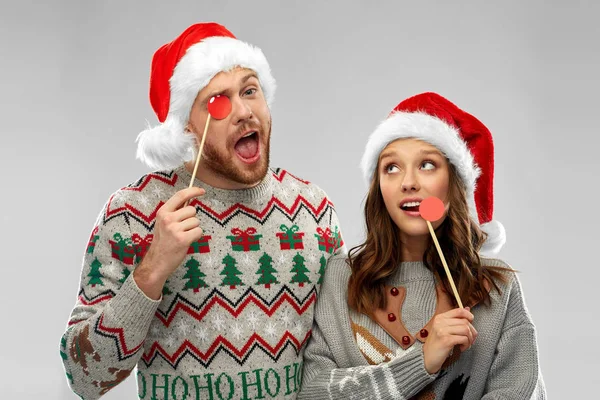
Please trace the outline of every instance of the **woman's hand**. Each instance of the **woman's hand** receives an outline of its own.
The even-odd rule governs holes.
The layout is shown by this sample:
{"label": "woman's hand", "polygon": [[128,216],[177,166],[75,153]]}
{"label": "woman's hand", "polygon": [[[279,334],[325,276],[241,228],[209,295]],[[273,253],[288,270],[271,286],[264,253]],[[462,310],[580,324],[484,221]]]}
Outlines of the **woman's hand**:
{"label": "woman's hand", "polygon": [[458,308],[439,315],[435,316],[433,320],[431,331],[423,347],[425,367],[430,374],[437,373],[440,369],[452,350],[456,345],[460,345],[461,352],[467,350],[474,342],[478,334],[472,324],[474,317],[469,308],[469,307],[462,309]]}

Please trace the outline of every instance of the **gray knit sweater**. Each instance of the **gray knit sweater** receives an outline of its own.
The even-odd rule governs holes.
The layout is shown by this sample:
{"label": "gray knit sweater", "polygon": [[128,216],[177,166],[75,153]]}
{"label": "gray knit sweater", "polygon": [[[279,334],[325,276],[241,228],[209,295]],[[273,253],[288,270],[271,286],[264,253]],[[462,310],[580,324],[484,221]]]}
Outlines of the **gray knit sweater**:
{"label": "gray knit sweater", "polygon": [[[315,312],[315,325],[305,353],[302,389],[298,399],[546,399],[545,387],[539,366],[535,327],[526,307],[518,278],[511,273],[507,284],[501,284],[502,294],[492,289],[490,306],[476,305],[471,310],[474,315],[473,324],[479,335],[473,346],[462,354],[457,347],[438,373],[431,375],[424,369],[423,344],[426,340],[428,323],[434,315],[452,308],[448,295],[442,291],[433,274],[422,262],[404,262],[385,285],[395,296],[388,295],[388,308],[377,312],[373,319],[349,309],[347,303],[347,286],[351,271],[343,256],[330,259]],[[483,259],[484,265],[508,267],[504,262],[496,259]],[[395,321],[388,321],[387,314],[394,311],[398,317]]]}
{"label": "gray knit sweater", "polygon": [[221,190],[196,181],[195,185],[206,188],[206,194],[189,202],[196,208],[204,233],[203,237],[190,245],[185,259],[169,278],[158,301],[146,297],[136,284],[133,273],[152,243],[157,209],[178,191],[188,187],[192,175],[182,167],[169,171],[159,171],[146,175],[112,195],[97,219],[84,256],[77,298],[60,345],[60,351],[68,383],[73,391],[84,400],[98,399],[130,375],[137,380],[138,394],[129,397],[147,400],[174,400],[280,398],[293,399],[299,391],[303,351],[311,331],[314,307],[327,261],[335,251],[346,252],[333,203],[319,187],[279,169],[270,171],[260,184],[250,189],[238,190]]}

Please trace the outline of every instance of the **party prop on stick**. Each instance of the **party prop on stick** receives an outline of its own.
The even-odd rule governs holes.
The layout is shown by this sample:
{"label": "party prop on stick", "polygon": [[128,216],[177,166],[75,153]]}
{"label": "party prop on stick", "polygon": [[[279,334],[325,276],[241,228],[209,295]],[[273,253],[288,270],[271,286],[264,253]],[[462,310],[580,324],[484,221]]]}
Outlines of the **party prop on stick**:
{"label": "party prop on stick", "polygon": [[[211,97],[207,105],[208,114],[203,135],[201,141],[195,165],[189,187],[190,188],[192,187],[197,171],[206,138],[211,117],[217,120],[225,119],[231,111],[231,102],[227,96],[218,95]],[[185,206],[189,205],[187,200]]]}
{"label": "party prop on stick", "polygon": [[445,259],[431,223],[437,221],[443,216],[445,208],[443,203],[438,197],[430,197],[425,199],[420,203],[419,210],[420,215],[426,222],[444,267],[455,297],[460,308],[463,308],[463,306]]}

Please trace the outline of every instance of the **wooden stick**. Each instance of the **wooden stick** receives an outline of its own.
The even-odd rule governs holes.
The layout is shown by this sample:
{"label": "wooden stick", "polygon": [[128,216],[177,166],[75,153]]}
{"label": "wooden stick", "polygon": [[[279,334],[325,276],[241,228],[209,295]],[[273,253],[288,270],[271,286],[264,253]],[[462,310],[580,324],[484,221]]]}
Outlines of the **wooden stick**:
{"label": "wooden stick", "polygon": [[[197,157],[194,169],[190,183],[188,188],[191,188],[193,185],[201,157],[205,141],[205,139],[207,135],[208,128],[211,117],[210,113],[208,113],[207,121],[206,122],[203,136],[202,137]],[[184,207],[188,207],[189,200],[185,203]]]}
{"label": "wooden stick", "polygon": [[433,239],[439,255],[441,259],[446,272],[447,276],[452,288],[455,297],[460,308],[464,308],[456,288],[445,259],[443,255],[442,251],[430,221],[426,220],[429,230]]}

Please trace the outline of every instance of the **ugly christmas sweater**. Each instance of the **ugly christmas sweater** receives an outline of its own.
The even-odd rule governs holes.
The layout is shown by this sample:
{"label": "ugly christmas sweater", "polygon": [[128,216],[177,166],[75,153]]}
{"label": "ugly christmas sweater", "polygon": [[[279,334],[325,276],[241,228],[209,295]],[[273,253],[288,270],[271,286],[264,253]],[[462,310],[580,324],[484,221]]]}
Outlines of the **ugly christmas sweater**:
{"label": "ugly christmas sweater", "polygon": [[[491,305],[471,305],[474,318],[473,325],[479,334],[473,345],[463,353],[456,346],[438,373],[429,374],[424,366],[423,347],[429,333],[433,316],[453,309],[451,299],[429,269],[421,262],[403,262],[386,283],[387,308],[375,310],[372,318],[349,309],[347,302],[347,288],[351,271],[344,257],[335,256],[329,263],[315,312],[315,325],[304,355],[305,369],[299,399],[412,399],[416,400],[447,399],[457,400],[504,399],[545,399],[545,387],[539,366],[535,327],[526,308],[519,281],[515,273],[507,273],[508,284],[500,284],[501,293],[491,290]],[[482,258],[483,265],[509,267],[500,260]]]}
{"label": "ugly christmas sweater", "polygon": [[333,204],[319,187],[281,170],[270,170],[264,180],[255,188],[240,190],[224,190],[211,187],[197,180],[194,185],[206,188],[206,194],[189,202],[196,210],[205,236],[190,245],[186,258],[165,284],[160,301],[149,299],[137,286],[131,274],[151,245],[157,210],[176,192],[188,187],[192,175],[182,166],[172,171],[151,173],[112,195],[98,217],[85,252],[78,297],[59,347],[70,388],[83,399],[97,399],[126,378],[135,366],[139,399],[214,399],[295,398],[300,388],[304,347],[311,334],[314,308],[328,258],[333,254],[346,252]]}

